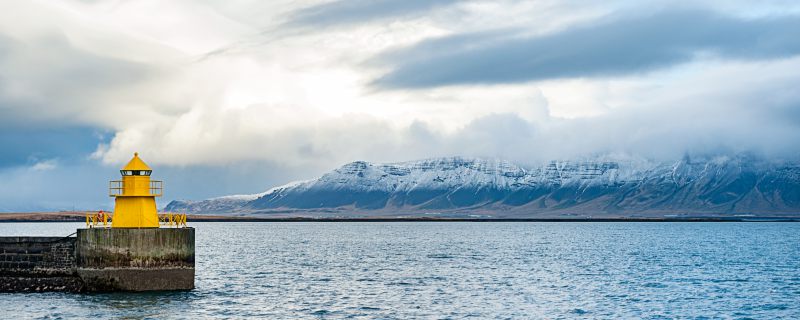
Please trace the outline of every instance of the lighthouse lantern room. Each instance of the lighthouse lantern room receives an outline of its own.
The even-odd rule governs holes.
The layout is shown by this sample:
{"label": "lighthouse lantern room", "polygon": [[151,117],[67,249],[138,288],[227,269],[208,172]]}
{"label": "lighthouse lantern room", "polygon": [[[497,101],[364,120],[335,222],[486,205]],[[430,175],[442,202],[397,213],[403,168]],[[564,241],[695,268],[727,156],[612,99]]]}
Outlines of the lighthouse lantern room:
{"label": "lighthouse lantern room", "polygon": [[134,157],[121,169],[122,180],[109,181],[109,195],[115,198],[115,207],[112,222],[112,228],[159,228],[159,221],[155,199],[163,194],[163,181],[150,180],[152,169],[139,158],[138,153],[134,153]]}

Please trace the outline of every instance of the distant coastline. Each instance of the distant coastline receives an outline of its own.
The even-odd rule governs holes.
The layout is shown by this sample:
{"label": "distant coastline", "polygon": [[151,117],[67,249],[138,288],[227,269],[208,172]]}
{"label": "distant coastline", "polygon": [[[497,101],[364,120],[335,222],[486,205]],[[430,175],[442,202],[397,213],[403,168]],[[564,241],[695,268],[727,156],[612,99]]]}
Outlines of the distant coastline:
{"label": "distant coastline", "polygon": [[[718,216],[710,217],[699,216],[695,217],[655,217],[645,218],[641,217],[589,218],[459,218],[437,217],[360,217],[348,218],[326,217],[293,217],[289,216],[277,217],[253,217],[214,215],[188,215],[188,223],[195,222],[800,222],[800,217],[771,216],[745,217],[741,216],[723,217]],[[39,222],[84,222],[86,212],[67,212],[41,212],[19,213],[0,213],[0,223]]]}

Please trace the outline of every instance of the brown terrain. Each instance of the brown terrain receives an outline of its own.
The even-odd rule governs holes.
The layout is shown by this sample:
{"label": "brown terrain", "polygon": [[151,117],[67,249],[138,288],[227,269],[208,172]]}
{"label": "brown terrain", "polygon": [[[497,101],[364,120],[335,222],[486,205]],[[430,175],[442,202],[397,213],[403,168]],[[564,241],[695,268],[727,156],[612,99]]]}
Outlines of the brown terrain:
{"label": "brown terrain", "polygon": [[[85,222],[87,213],[95,214],[99,211],[82,211],[78,212],[72,211],[61,211],[57,212],[33,212],[11,213],[0,213],[0,222]],[[187,220],[192,221],[226,221],[249,220],[245,218],[227,216],[207,215],[187,215]]]}
{"label": "brown terrain", "polygon": [[[593,217],[589,218],[577,217],[542,218],[486,218],[476,217],[472,218],[452,217],[389,216],[362,216],[356,217],[295,215],[245,216],[215,215],[198,215],[188,214],[187,219],[188,223],[196,222],[300,222],[304,221],[333,222],[383,222],[438,221],[444,222],[451,221],[480,222],[618,222],[745,222],[800,222],[800,217],[728,217],[716,216],[694,217]],[[61,212],[34,212],[12,213],[0,213],[0,223],[21,222],[85,222],[87,213],[97,214],[97,211],[87,212],[59,211]]]}

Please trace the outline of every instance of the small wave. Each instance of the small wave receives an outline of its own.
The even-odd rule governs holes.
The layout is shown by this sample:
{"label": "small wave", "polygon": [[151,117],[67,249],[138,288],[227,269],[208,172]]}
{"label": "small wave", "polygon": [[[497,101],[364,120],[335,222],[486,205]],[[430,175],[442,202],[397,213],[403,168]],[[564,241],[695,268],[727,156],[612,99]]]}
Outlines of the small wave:
{"label": "small wave", "polygon": [[359,310],[370,311],[378,311],[382,309],[375,307],[371,307],[363,306],[365,307],[360,307]]}
{"label": "small wave", "polygon": [[571,310],[571,313],[579,315],[584,315],[588,313],[588,311],[578,308]]}
{"label": "small wave", "polygon": [[649,288],[665,288],[668,286],[666,285],[661,283],[649,282],[651,283],[646,283],[642,286]]}
{"label": "small wave", "polygon": [[455,256],[447,254],[428,254],[426,257],[434,259],[451,259],[455,258]]}

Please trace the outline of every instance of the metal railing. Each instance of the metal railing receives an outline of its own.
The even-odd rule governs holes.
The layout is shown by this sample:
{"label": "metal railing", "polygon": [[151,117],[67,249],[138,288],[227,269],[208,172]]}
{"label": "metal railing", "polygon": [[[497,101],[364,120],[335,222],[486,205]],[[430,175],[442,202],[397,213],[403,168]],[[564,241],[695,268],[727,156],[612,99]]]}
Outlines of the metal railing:
{"label": "metal railing", "polygon": [[[85,217],[87,228],[110,228],[111,226],[112,212],[98,211],[100,212],[87,212]],[[166,213],[158,213],[159,225],[168,227],[181,228],[187,227],[187,214],[183,213],[166,212]]]}
{"label": "metal railing", "polygon": [[154,196],[159,197],[163,195],[163,181],[157,180],[151,180],[150,183],[149,190],[151,195]]}
{"label": "metal railing", "polygon": [[[125,188],[122,180],[113,180],[109,182],[109,196],[112,197],[124,195]],[[163,195],[163,181],[157,180],[151,180],[149,183],[148,192],[147,196],[152,196],[159,197]]]}
{"label": "metal railing", "polygon": [[187,227],[187,215],[184,213],[178,213],[168,212],[159,214],[159,224],[163,226],[181,228]]}
{"label": "metal railing", "polygon": [[87,228],[97,228],[95,227],[109,228],[111,225],[109,220],[111,217],[111,212],[98,211],[100,212],[86,212],[86,224]]}
{"label": "metal railing", "polygon": [[119,180],[111,180],[113,181],[109,181],[109,196],[113,197],[115,196],[122,195],[124,189],[123,185],[123,181]]}

